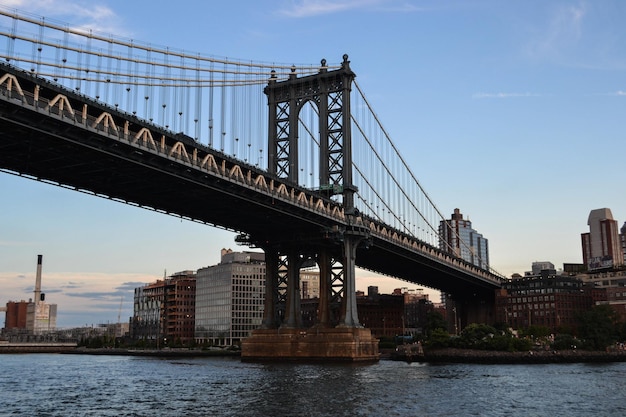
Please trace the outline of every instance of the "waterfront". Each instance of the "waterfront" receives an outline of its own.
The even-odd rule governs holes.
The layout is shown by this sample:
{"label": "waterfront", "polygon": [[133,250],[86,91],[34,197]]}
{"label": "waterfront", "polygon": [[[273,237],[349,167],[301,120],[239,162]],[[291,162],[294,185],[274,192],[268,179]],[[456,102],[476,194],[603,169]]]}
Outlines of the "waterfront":
{"label": "waterfront", "polygon": [[522,365],[442,364],[436,365],[387,361],[366,365],[330,364],[266,364],[244,363],[234,358],[169,358],[48,354],[8,354],[0,356],[0,416],[341,416],[625,416],[626,363]]}

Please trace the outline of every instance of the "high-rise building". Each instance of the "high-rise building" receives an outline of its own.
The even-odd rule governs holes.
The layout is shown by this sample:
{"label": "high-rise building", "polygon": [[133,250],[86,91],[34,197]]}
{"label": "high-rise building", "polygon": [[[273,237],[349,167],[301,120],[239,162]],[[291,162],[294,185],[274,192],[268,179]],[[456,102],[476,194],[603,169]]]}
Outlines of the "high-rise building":
{"label": "high-rise building", "polygon": [[532,275],[540,275],[541,271],[546,270],[555,270],[555,265],[552,263],[548,261],[537,261],[532,263]]}
{"label": "high-rise building", "polygon": [[488,240],[475,230],[472,227],[471,221],[464,219],[458,208],[455,208],[450,220],[441,221],[439,227],[439,245],[441,250],[452,254],[472,264],[484,269],[489,269]]}
{"label": "high-rise building", "polygon": [[49,304],[45,302],[45,293],[42,292],[42,255],[38,255],[35,286],[34,293],[34,300],[27,305],[26,318],[26,329],[36,335],[38,335],[56,330],[57,308],[57,304]]}
{"label": "high-rise building", "polygon": [[581,234],[583,257],[583,261],[589,271],[614,268],[624,264],[624,251],[621,241],[617,221],[614,220],[610,209],[606,208],[591,210],[588,219],[589,232]]}
{"label": "high-rise building", "polygon": [[197,342],[202,343],[206,342],[221,345],[232,345],[250,335],[251,331],[260,327],[263,317],[266,271],[264,254],[255,252],[235,252],[223,249],[221,255],[221,263],[197,270],[196,290],[195,325],[195,337]]}
{"label": "high-rise building", "polygon": [[153,340],[165,345],[179,342],[188,343],[194,339],[196,277],[194,271],[182,271],[174,274],[167,278],[135,289],[134,302],[134,310],[131,328],[131,337],[138,339]]}
{"label": "high-rise building", "polygon": [[620,234],[620,238],[622,241],[622,251],[624,254],[624,260],[626,263],[626,222],[624,222],[624,224],[620,230],[622,233]]}

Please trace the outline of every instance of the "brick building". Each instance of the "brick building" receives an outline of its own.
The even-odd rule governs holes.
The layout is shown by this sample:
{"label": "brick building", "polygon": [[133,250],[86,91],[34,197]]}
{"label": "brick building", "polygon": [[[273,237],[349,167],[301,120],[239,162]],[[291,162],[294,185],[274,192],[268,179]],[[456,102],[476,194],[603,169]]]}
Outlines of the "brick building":
{"label": "brick building", "polygon": [[174,274],[169,277],[151,284],[135,289],[133,318],[131,320],[131,337],[137,339],[154,340],[159,344],[163,343],[165,345],[178,342],[187,343],[194,341],[196,280],[194,271],[185,271]]}
{"label": "brick building", "polygon": [[504,284],[502,289],[496,292],[496,321],[504,323],[515,329],[527,328],[532,325],[544,326],[555,332],[562,328],[575,329],[577,324],[576,318],[579,313],[589,310],[593,304],[593,294],[587,290],[580,279],[571,276],[557,275],[555,270],[542,270],[539,275],[528,274],[523,277],[515,278]]}
{"label": "brick building", "polygon": [[6,305],[6,309],[5,322],[4,328],[8,330],[11,329],[27,329],[27,314],[29,302],[23,301],[24,300],[17,302],[13,301],[9,301]]}

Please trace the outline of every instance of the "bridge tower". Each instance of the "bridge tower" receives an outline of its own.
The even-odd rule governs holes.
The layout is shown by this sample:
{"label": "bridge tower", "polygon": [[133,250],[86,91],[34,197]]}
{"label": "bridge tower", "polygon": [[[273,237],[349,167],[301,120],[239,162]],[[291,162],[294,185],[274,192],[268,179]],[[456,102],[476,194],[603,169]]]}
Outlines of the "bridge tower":
{"label": "bridge tower", "polygon": [[[310,103],[316,108],[319,116],[319,191],[328,197],[338,196],[343,204],[345,222],[330,230],[321,228],[318,235],[292,238],[275,236],[251,237],[254,242],[265,250],[266,258],[266,293],[263,326],[242,343],[242,359],[270,359],[274,358],[344,360],[378,360],[377,340],[359,322],[356,302],[355,261],[357,248],[369,241],[369,230],[360,220],[358,211],[354,206],[354,194],[357,190],[352,181],[352,159],[350,93],[355,75],[349,65],[348,56],[344,54],[341,68],[328,71],[325,60],[321,60],[321,68],[317,74],[298,77],[294,66],[288,79],[280,82],[273,73],[264,91],[268,98],[269,112],[268,153],[268,171],[278,177],[294,183],[298,182],[299,114],[305,104]],[[299,283],[299,270],[306,261],[314,261],[320,269],[320,294],[317,323],[313,329],[302,330]],[[339,304],[339,322],[333,322],[331,309]]]}

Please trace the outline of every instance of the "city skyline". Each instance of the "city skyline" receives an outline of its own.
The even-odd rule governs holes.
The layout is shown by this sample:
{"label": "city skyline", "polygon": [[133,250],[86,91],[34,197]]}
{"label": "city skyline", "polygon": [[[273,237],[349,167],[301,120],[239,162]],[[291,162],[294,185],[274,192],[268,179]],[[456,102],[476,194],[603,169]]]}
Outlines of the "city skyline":
{"label": "city skyline", "polygon": [[[458,207],[489,242],[490,265],[505,276],[529,270],[532,261],[552,261],[559,269],[563,263],[582,263],[580,234],[586,231],[589,210],[609,207],[620,227],[626,219],[626,196],[620,192],[620,163],[626,153],[622,122],[626,104],[626,88],[622,74],[626,67],[626,30],[619,20],[626,8],[619,0],[599,3],[561,1],[508,4],[490,0],[480,2],[367,0],[363,1],[243,1],[217,5],[196,1],[173,8],[169,2],[128,2],[104,0],[91,10],[72,0],[0,0],[1,5],[99,32],[205,54],[284,63],[316,63],[323,58],[334,64],[347,52],[360,85],[406,161],[445,217]],[[233,233],[1,173],[0,250],[0,304],[33,296],[36,254],[43,254],[43,288],[51,302],[59,305],[59,326],[116,321],[121,298],[124,318],[132,314],[132,289],[172,273],[217,264],[221,247],[236,249]],[[378,285],[383,293],[400,286],[419,287],[385,277],[364,279],[359,271],[357,288],[365,291],[368,285]]]}

